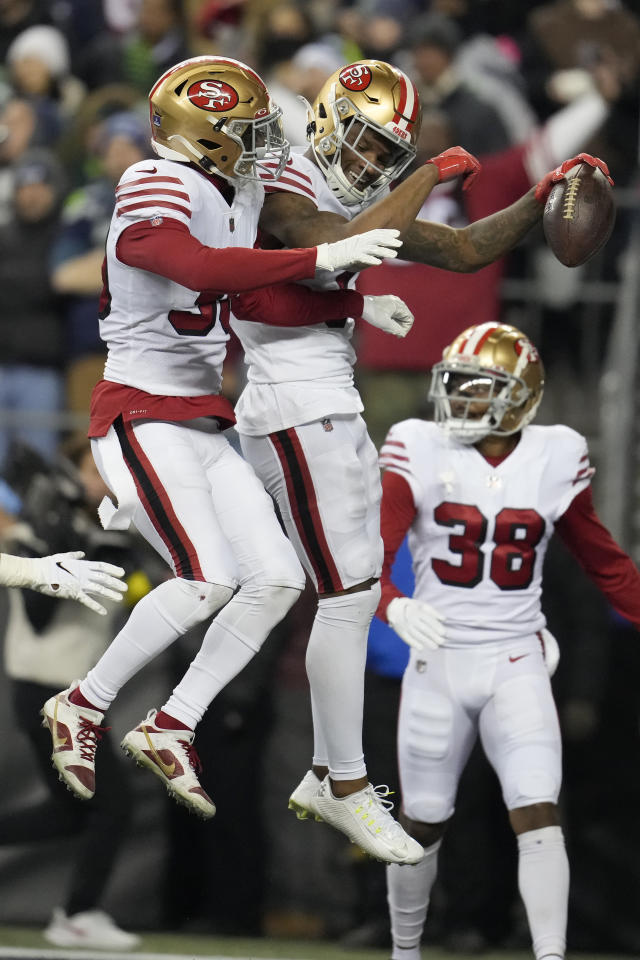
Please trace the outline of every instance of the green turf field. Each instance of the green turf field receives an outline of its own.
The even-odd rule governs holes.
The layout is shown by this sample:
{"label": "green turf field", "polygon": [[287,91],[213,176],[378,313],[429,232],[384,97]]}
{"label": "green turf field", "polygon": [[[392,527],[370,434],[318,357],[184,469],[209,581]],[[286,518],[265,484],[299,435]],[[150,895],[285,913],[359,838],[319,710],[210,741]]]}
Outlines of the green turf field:
{"label": "green turf field", "polygon": [[[194,960],[201,957],[218,958],[244,958],[248,960],[335,960],[388,960],[389,950],[348,950],[336,944],[325,941],[222,938],[160,934],[143,934],[141,946],[133,953],[96,951],[54,948],[45,941],[38,930],[28,928],[0,926],[0,960],[62,960],[67,957],[74,957],[78,960],[105,960],[111,958],[150,960],[172,956],[183,960]],[[478,960],[478,955],[452,954],[432,947],[423,949],[423,960]],[[481,954],[482,960],[533,960],[530,953],[495,952]],[[611,955],[569,954],[568,960],[630,960]]]}

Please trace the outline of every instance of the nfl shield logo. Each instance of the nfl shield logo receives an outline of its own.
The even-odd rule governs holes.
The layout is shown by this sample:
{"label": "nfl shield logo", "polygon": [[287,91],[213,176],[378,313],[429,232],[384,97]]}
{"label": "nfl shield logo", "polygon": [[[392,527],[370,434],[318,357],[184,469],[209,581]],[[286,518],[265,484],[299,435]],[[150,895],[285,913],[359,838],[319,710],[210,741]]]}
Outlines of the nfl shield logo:
{"label": "nfl shield logo", "polygon": [[161,225],[164,219],[160,216],[154,216],[150,221],[151,225],[155,227]]}
{"label": "nfl shield logo", "polygon": [[334,428],[330,418],[326,418],[322,420],[322,427],[325,432],[332,432]]}

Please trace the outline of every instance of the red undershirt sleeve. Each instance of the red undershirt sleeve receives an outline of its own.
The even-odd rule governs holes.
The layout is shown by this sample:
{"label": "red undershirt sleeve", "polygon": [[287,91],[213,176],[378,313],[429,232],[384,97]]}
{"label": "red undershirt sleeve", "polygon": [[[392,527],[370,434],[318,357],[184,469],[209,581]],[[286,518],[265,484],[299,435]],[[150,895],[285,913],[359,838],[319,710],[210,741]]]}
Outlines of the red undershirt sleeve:
{"label": "red undershirt sleeve", "polygon": [[632,559],[620,547],[597,515],[593,503],[591,488],[588,487],[576,496],[563,516],[556,522],[555,530],[594,583],[602,592],[614,609],[633,624],[636,628],[640,629],[640,574]]}
{"label": "red undershirt sleeve", "polygon": [[381,580],[381,598],[376,614],[382,621],[387,622],[386,609],[391,600],[405,595],[391,581],[391,570],[397,552],[414,520],[417,513],[411,488],[405,478],[387,469],[383,474],[382,481],[383,492],[381,507],[381,532],[384,545],[384,559]]}
{"label": "red undershirt sleeve", "polygon": [[318,291],[298,284],[279,284],[239,294],[232,298],[231,308],[235,316],[239,319],[286,327],[302,326],[327,322],[343,320],[348,317],[360,318],[363,308],[363,296],[354,290]]}
{"label": "red undershirt sleeve", "polygon": [[132,224],[125,229],[118,239],[115,253],[122,263],[157,274],[196,291],[216,291],[220,294],[241,292],[271,285],[313,278],[315,274],[316,248],[269,251],[244,248],[213,248],[204,245],[193,236],[185,225],[176,220],[165,218],[162,224],[154,227],[149,222]]}

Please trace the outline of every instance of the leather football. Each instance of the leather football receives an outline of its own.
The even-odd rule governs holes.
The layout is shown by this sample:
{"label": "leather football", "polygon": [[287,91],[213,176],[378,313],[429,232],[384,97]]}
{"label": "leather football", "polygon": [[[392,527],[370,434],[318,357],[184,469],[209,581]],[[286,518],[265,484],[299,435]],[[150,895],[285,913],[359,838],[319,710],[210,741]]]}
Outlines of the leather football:
{"label": "leather football", "polygon": [[553,186],[546,203],[543,216],[543,228],[547,243],[559,261],[569,267],[575,267],[584,263],[597,253],[607,241],[613,229],[616,213],[611,186],[602,172],[586,163],[581,163],[568,171],[566,177]]}

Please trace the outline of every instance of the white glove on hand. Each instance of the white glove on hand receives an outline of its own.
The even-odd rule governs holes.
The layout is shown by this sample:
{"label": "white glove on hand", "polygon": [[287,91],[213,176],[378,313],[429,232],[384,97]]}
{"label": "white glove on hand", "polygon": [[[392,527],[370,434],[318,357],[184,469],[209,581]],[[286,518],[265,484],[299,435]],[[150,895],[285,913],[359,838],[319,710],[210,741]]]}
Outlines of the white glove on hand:
{"label": "white glove on hand", "polygon": [[541,632],[544,646],[544,658],[548,673],[551,678],[554,674],[558,665],[560,657],[560,653],[559,646],[553,634],[547,629],[543,628]]}
{"label": "white glove on hand", "polygon": [[124,569],[109,563],[83,560],[85,553],[78,551],[58,554],[41,558],[30,558],[16,557],[3,554],[0,561],[0,582],[7,586],[30,587],[48,596],[76,600],[100,615],[106,615],[107,610],[88,594],[99,595],[120,602],[127,589],[127,584],[118,579],[124,575]]}
{"label": "white glove on hand", "polygon": [[405,597],[395,597],[388,605],[386,611],[387,621],[394,631],[410,646],[418,651],[435,650],[445,642],[446,638],[443,623],[443,616],[430,605],[419,600]]}
{"label": "white glove on hand", "polygon": [[414,322],[414,317],[404,301],[394,295],[381,295],[377,296],[365,295],[362,317],[369,324],[397,337],[403,338],[408,334]]}
{"label": "white glove on hand", "polygon": [[402,247],[402,241],[398,239],[400,231],[396,229],[376,229],[331,243],[324,243],[317,246],[316,272],[322,270],[331,272],[340,271],[358,272],[368,266],[380,264],[384,258],[396,258],[398,248]]}

